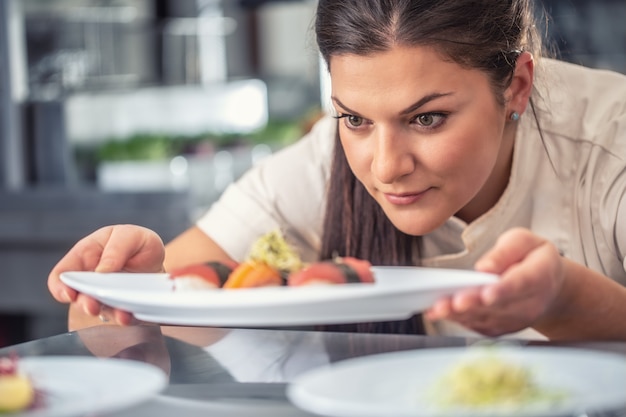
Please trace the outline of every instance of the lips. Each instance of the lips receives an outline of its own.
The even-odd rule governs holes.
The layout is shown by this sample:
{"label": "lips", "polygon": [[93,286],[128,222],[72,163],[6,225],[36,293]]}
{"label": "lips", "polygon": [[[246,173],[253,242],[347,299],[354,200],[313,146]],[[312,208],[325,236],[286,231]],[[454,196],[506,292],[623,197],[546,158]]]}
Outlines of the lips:
{"label": "lips", "polygon": [[387,193],[383,193],[385,197],[388,202],[394,205],[408,205],[413,204],[423,198],[426,193],[431,189],[429,188],[421,192],[415,193],[407,193],[397,194]]}

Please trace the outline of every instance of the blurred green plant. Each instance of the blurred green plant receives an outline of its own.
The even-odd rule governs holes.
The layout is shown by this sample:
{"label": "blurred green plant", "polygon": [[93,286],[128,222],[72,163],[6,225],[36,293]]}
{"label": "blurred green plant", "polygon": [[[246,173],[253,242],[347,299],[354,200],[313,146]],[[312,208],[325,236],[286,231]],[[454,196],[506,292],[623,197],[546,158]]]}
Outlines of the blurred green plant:
{"label": "blurred green plant", "polygon": [[170,157],[178,152],[178,144],[171,137],[166,135],[146,134],[137,134],[128,138],[112,139],[105,142],[97,149],[97,160],[102,161],[146,160],[161,160]]}
{"label": "blurred green plant", "polygon": [[261,144],[261,143],[278,146],[285,146],[296,141],[305,133],[302,124],[298,122],[277,120],[270,120],[265,127],[248,135],[247,138],[252,144]]}
{"label": "blurred green plant", "polygon": [[186,154],[196,154],[203,144],[216,148],[252,145],[264,143],[274,147],[282,147],[294,142],[302,136],[303,130],[299,123],[286,121],[270,121],[263,129],[247,134],[238,134],[228,133],[220,134],[211,132],[195,135],[174,135],[143,133],[136,134],[125,138],[111,138],[105,141],[95,149],[95,160],[100,161],[161,160],[170,158],[177,155]]}

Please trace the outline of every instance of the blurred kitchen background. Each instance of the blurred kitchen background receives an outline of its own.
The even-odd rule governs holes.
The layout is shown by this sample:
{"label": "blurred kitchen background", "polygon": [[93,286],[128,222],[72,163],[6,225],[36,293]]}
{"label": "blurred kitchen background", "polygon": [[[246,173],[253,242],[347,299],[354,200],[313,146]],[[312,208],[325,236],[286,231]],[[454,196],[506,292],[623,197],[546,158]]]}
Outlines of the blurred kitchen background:
{"label": "blurred kitchen background", "polygon": [[[299,138],[320,115],[327,81],[316,51],[311,27],[316,0],[0,0],[0,346],[66,331],[66,307],[54,302],[46,290],[47,273],[75,241],[101,226],[116,223],[135,223],[155,229],[167,241],[184,230],[218,197],[225,187],[258,161]],[[626,73],[626,3],[622,0],[545,0],[542,4],[550,15],[544,29],[564,60]]]}

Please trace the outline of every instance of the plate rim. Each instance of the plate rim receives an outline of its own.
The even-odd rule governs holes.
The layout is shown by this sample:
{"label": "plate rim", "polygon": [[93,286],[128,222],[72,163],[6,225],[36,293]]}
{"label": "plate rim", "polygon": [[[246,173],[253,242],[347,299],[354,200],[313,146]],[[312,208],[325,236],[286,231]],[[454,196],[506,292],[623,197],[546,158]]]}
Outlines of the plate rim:
{"label": "plate rim", "polygon": [[[295,406],[307,412],[336,417],[380,417],[389,415],[389,410],[382,414],[377,408],[370,406],[351,410],[345,403],[339,406],[329,398],[314,397],[306,391],[304,385],[313,379],[323,377],[327,379],[332,378],[335,372],[351,368],[364,368],[389,361],[399,361],[419,356],[424,360],[440,357],[459,360],[472,349],[477,350],[485,346],[470,346],[461,347],[457,346],[446,347],[413,349],[402,351],[388,352],[346,359],[323,367],[313,369],[298,376],[290,383],[286,390],[287,397]],[[497,350],[507,354],[519,355],[520,353],[528,359],[542,355],[563,357],[559,355],[574,355],[579,358],[588,358],[592,355],[596,358],[600,358],[614,364],[620,364],[622,373],[626,376],[626,357],[617,353],[582,347],[553,346],[545,345],[513,345],[506,343],[501,346],[497,346]],[[556,409],[551,413],[546,414],[546,408],[529,408],[516,413],[505,414],[511,417],[544,417],[548,416],[573,415],[581,409],[571,405]],[[501,415],[501,411],[493,408],[484,412],[469,409],[464,411],[457,408],[447,411],[436,412],[436,417],[475,417]],[[397,417],[422,417],[433,416],[433,409],[407,409],[403,410],[393,409],[393,415]],[[626,397],[618,397],[614,395],[612,401],[604,408],[618,407],[626,407]],[[569,404],[577,404],[581,401],[573,401]],[[599,410],[586,409],[587,412]]]}
{"label": "plate rim", "polygon": [[[128,275],[139,275],[149,280],[151,276],[162,285],[168,274],[160,273],[113,273],[107,274],[84,271],[68,271],[61,274],[61,280],[67,285],[91,296],[106,304],[132,312],[148,321],[186,325],[245,325],[249,322],[253,325],[303,325],[320,323],[319,311],[341,303],[356,308],[361,304],[377,299],[387,302],[370,303],[367,314],[361,314],[363,321],[403,320],[425,309],[423,298],[445,295],[461,289],[489,284],[497,279],[497,275],[469,270],[419,267],[373,266],[373,271],[395,270],[405,274],[412,272],[428,275],[428,284],[416,279],[414,283],[408,278],[398,279],[399,285],[388,285],[394,278],[383,278],[376,284],[354,284],[312,288],[298,287],[277,287],[229,290],[218,289],[178,292],[168,292],[163,288],[154,291],[128,290],[100,286],[84,282],[92,276],[102,279],[107,275],[115,275],[118,279]],[[273,309],[278,312],[289,308],[306,312],[306,308],[319,310],[315,316],[308,311],[309,318],[293,316],[260,319],[258,311],[269,310],[265,315],[271,317]],[[414,307],[407,299],[400,306],[392,306],[386,300],[391,298],[402,299],[410,296],[416,299]],[[232,314],[233,319],[221,322],[211,318],[204,320],[198,316],[221,315]],[[243,313],[254,309],[253,320],[246,320]],[[331,323],[355,322],[346,318],[339,317]],[[435,286],[431,283],[441,277],[446,278],[445,282]],[[258,296],[270,294],[267,298]]]}
{"label": "plate rim", "polygon": [[[44,355],[42,356],[20,356],[18,364],[20,370],[32,377],[34,387],[44,387],[52,395],[58,395],[64,393],[60,389],[55,391],[48,377],[48,383],[37,380],[37,373],[46,376],[56,368],[60,366],[70,366],[83,375],[88,374],[90,378],[82,377],[78,385],[83,386],[87,389],[97,388],[100,392],[104,391],[105,384],[91,383],[98,380],[94,377],[93,372],[103,368],[117,367],[116,371],[140,372],[147,379],[134,390],[133,395],[122,395],[116,402],[104,401],[91,402],[88,407],[80,403],[72,405],[55,405],[29,410],[25,410],[15,415],[21,417],[64,417],[79,416],[88,413],[110,413],[135,405],[154,397],[167,386],[167,377],[164,371],[155,365],[145,362],[121,358],[71,355]],[[67,378],[67,373],[59,373],[60,378]],[[115,384],[107,384],[114,387],[119,386]]]}

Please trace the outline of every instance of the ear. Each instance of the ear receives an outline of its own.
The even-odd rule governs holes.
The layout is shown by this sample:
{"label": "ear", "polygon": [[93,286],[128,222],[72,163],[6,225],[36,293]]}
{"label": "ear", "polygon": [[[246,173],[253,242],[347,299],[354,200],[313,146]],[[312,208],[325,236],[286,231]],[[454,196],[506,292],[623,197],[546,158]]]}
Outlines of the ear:
{"label": "ear", "polygon": [[507,115],[515,111],[520,114],[524,113],[527,107],[530,97],[532,91],[534,75],[534,60],[531,52],[522,52],[517,59],[516,65],[511,83],[505,92],[505,96],[507,111]]}

